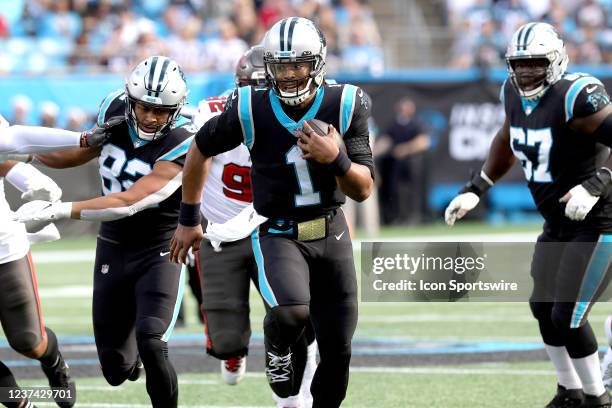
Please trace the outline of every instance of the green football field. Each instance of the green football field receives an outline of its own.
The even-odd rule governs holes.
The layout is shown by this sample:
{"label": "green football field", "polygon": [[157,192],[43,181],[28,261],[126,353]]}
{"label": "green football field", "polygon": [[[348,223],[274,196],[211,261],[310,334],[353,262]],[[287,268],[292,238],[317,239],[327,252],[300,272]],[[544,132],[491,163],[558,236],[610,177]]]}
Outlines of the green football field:
{"label": "green football field", "polygon": [[[360,319],[355,337],[353,365],[347,397],[343,407],[495,407],[499,406],[530,407],[544,406],[555,389],[555,379],[551,364],[544,360],[538,330],[526,303],[360,303]],[[54,329],[63,342],[92,335],[91,318],[91,289],[94,240],[89,237],[40,245],[33,248],[46,324]],[[180,405],[184,407],[269,407],[274,406],[261,368],[250,370],[246,378],[237,386],[225,385],[217,372],[199,372],[193,368],[182,371],[179,364]],[[143,380],[114,388],[107,385],[103,378],[77,375],[78,406],[119,408],[150,406]],[[496,228],[467,223],[451,230],[441,225],[413,228],[396,228],[382,231],[381,238],[435,237],[448,234],[460,236],[502,233],[535,234],[539,230],[537,225]],[[193,299],[189,293],[186,298],[187,326],[175,330],[173,337],[195,339],[203,344],[202,329],[197,320]],[[254,341],[261,343],[263,311],[258,295],[252,290],[252,320]],[[602,323],[612,308],[608,303],[594,306],[590,319],[602,345],[604,341]],[[30,375],[21,385],[43,385],[42,376]],[[17,363],[21,360],[16,353],[7,351],[4,343],[4,353]],[[93,345],[89,345],[90,356],[94,357]],[[79,362],[68,359],[74,368]],[[55,406],[48,402],[38,406]],[[253,354],[249,359],[262,358]]]}

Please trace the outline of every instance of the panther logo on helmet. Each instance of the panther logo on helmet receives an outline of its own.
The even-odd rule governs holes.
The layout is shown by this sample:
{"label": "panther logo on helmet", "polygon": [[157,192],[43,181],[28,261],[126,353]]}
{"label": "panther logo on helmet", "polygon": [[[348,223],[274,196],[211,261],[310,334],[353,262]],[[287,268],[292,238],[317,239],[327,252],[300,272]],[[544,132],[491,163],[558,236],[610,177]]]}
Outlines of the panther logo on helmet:
{"label": "panther logo on helmet", "polygon": [[563,41],[554,27],[546,23],[537,23],[531,22],[520,27],[513,36],[506,53],[506,59],[509,77],[518,93],[523,97],[529,100],[536,100],[542,96],[549,87],[561,79],[567,69],[568,59]]}
{"label": "panther logo on helmet", "polygon": [[[139,63],[127,79],[125,90],[127,96],[126,113],[125,111],[127,121],[140,139],[150,141],[162,137],[171,127],[177,118],[185,102],[188,91],[184,75],[180,67],[175,61],[163,56],[152,56]],[[168,119],[163,123],[156,125],[152,128],[140,123],[135,111],[136,104],[140,104],[147,108],[161,111],[168,110]]]}
{"label": "panther logo on helmet", "polygon": [[266,34],[263,41],[264,53],[264,64],[267,76],[275,93],[285,104],[295,106],[309,99],[319,88],[323,83],[325,74],[326,44],[325,37],[312,21],[299,17],[290,17],[277,22]]}

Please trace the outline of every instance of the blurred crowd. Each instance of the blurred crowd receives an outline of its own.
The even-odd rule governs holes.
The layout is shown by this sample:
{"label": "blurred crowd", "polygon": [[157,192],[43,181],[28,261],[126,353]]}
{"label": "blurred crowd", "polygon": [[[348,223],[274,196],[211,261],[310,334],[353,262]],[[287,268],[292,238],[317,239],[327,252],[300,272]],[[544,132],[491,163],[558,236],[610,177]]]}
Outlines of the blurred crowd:
{"label": "blurred crowd", "polygon": [[247,48],[259,42],[267,29],[280,19],[295,15],[315,20],[326,36],[328,43],[328,70],[333,73],[338,70],[377,73],[383,70],[383,56],[380,36],[370,8],[364,0],[72,0],[11,0],[2,2],[0,10],[0,73],[111,72],[124,73],[137,62],[151,55],[162,54],[173,58],[188,72],[215,71],[232,71],[237,60]]}
{"label": "blurred crowd", "polygon": [[548,22],[558,30],[565,42],[571,64],[612,64],[612,0],[447,0],[448,23],[453,33],[454,44],[452,48],[451,65],[458,68],[477,66],[485,67],[503,65],[507,45],[514,31],[521,25],[527,22],[536,20]]}

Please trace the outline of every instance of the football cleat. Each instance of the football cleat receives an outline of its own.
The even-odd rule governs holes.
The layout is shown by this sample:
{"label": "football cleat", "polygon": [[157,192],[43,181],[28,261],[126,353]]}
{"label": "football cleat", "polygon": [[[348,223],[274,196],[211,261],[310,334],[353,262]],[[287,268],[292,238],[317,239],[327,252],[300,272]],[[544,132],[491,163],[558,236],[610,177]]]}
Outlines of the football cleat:
{"label": "football cleat", "polygon": [[278,353],[266,350],[266,367],[265,372],[270,386],[273,392],[279,397],[284,398],[291,396],[293,388],[293,370],[291,358],[292,354],[288,348],[286,353]]}
{"label": "football cleat", "polygon": [[57,393],[57,398],[55,398],[56,394],[53,394],[57,405],[62,408],[70,408],[74,406],[76,401],[76,388],[75,383],[71,378],[69,372],[69,366],[64,360],[61,354],[58,351],[58,357],[56,363],[52,366],[49,367],[42,365],[41,366],[44,373],[48,379],[50,387],[55,388],[61,388],[69,391],[70,399],[65,399],[66,395],[61,393]]}
{"label": "football cleat", "polygon": [[273,393],[273,397],[276,403],[276,408],[304,408],[303,402],[300,395],[296,395],[285,398],[280,397]]}
{"label": "football cleat", "polygon": [[128,377],[128,380],[134,382],[138,380],[142,374],[143,370],[144,372],[144,367],[142,362],[139,356],[137,356],[137,360],[134,366],[133,367],[132,371]]}
{"label": "football cleat", "polygon": [[569,390],[559,384],[557,387],[557,392],[555,396],[544,408],[575,408],[581,407],[584,399],[584,395],[581,389],[569,389]]}
{"label": "football cleat", "polygon": [[604,324],[604,328],[609,346],[607,351],[603,358],[600,366],[602,378],[604,385],[608,390],[612,389],[612,316],[608,316]]}
{"label": "football cleat", "polygon": [[222,377],[227,384],[231,385],[235,385],[241,381],[246,371],[246,356],[235,356],[225,360],[221,360],[221,371]]}
{"label": "football cleat", "polygon": [[579,406],[582,408],[612,408],[612,400],[607,390],[601,395],[596,396],[585,394],[583,403]]}

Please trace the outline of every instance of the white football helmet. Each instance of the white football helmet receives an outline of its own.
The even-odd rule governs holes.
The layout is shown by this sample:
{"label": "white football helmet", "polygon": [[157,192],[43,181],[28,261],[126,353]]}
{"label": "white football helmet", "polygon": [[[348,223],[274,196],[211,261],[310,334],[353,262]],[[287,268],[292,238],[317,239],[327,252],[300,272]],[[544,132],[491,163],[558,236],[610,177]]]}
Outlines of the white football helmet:
{"label": "white football helmet", "polygon": [[[179,115],[181,109],[185,102],[188,91],[184,75],[179,65],[173,60],[163,56],[152,56],[139,63],[126,80],[126,93],[127,97],[126,114],[127,123],[136,131],[139,138],[149,141],[161,137],[171,126]],[[134,107],[136,102],[155,108],[170,110],[170,114],[166,123],[160,124],[155,132],[145,132],[138,125]]]}
{"label": "white football helmet", "polygon": [[[514,34],[507,50],[506,57],[507,66],[510,78],[513,84],[521,96],[530,100],[535,100],[541,97],[549,87],[561,79],[567,68],[568,62],[568,58],[563,41],[554,27],[547,23],[531,22],[520,27]],[[544,59],[548,61],[546,72],[539,84],[531,89],[527,89],[519,83],[514,67],[514,62],[522,59]]]}
{"label": "white football helmet", "polygon": [[[303,102],[313,95],[322,84],[325,76],[326,42],[325,38],[321,31],[309,19],[298,17],[290,17],[279,21],[267,32],[263,40],[264,54],[264,64],[267,76],[276,94],[285,104],[294,106]],[[277,69],[283,64],[292,64],[306,62],[311,63],[310,71],[307,76],[288,80],[278,80],[277,75]],[[286,85],[291,82],[293,83],[295,91],[284,91],[280,85]]]}

